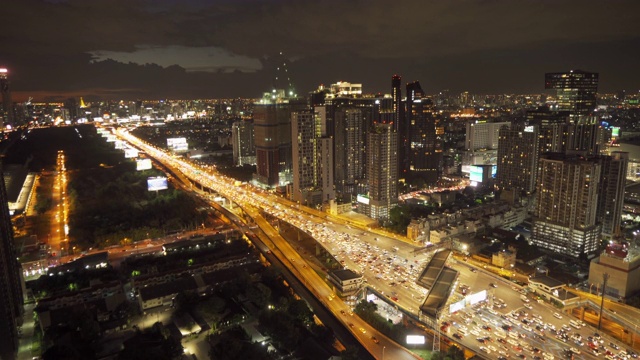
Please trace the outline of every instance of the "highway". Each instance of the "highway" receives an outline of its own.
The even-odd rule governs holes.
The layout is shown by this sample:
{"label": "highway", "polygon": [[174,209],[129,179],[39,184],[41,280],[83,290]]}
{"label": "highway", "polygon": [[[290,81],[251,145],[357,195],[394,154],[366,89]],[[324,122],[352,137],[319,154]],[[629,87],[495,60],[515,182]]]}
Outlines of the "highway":
{"label": "highway", "polygon": [[[117,135],[169,168],[178,176],[183,176],[216,192],[237,204],[247,216],[253,220],[267,236],[265,244],[309,289],[320,301],[340,319],[376,358],[403,359],[415,358],[403,346],[387,339],[356,316],[348,315],[351,309],[342,301],[334,296],[328,285],[293,247],[261,216],[261,211],[291,224],[312,236],[339,261],[346,267],[363,274],[368,284],[395,302],[402,310],[416,315],[427,291],[415,285],[415,280],[432,256],[432,251],[416,253],[418,246],[392,238],[369,232],[343,219],[305,208],[262,189],[246,186],[236,186],[233,180],[218,174],[213,167],[204,167],[167,153],[137,139],[123,129],[119,129]],[[534,331],[521,326],[531,327],[521,321],[532,322],[534,317],[518,312],[527,310],[520,298],[522,290],[503,279],[471,264],[461,263],[451,257],[448,265],[461,272],[456,286],[463,283],[471,286],[471,292],[485,290],[496,299],[503,299],[509,311],[516,310],[518,335],[525,334],[526,340],[520,336],[518,345],[511,345],[511,349],[494,346],[498,352],[502,351],[506,354],[521,355],[521,351],[538,349],[546,354],[559,357],[570,345],[547,335],[540,335],[545,341],[538,339]],[[464,310],[471,312],[478,311],[475,326],[504,326],[508,314],[490,308],[493,301],[490,297],[487,309]],[[561,320],[553,316],[553,308],[547,304],[531,303],[531,308],[541,316],[540,322],[552,326],[568,325],[568,319]],[[495,352],[490,355],[487,347],[477,340],[476,336],[469,336],[462,339],[455,339],[484,357],[494,358],[499,356]],[[454,315],[441,317],[439,321],[462,321]],[[379,345],[372,341],[371,335],[380,340]],[[488,283],[495,283],[498,287],[491,287]],[[444,333],[451,337],[454,332]]]}

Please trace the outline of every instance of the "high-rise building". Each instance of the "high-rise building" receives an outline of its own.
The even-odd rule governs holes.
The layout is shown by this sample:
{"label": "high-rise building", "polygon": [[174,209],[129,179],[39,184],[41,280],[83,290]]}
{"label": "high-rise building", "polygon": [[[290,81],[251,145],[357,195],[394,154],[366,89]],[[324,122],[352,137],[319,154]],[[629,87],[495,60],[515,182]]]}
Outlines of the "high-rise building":
{"label": "high-rise building", "polygon": [[292,166],[291,131],[291,112],[306,109],[306,102],[297,98],[290,98],[285,96],[284,90],[274,91],[270,93],[265,93],[262,99],[255,104],[254,111],[254,141],[256,152],[256,173],[253,180],[266,187],[283,186],[291,182],[292,178],[291,172]]}
{"label": "high-rise building", "polygon": [[410,179],[422,178],[427,184],[434,184],[440,179],[442,168],[442,143],[441,138],[444,132],[442,128],[438,126],[438,120],[433,111],[434,107],[430,99],[426,98],[419,81],[406,84],[407,93],[405,119],[405,125],[402,131],[405,139],[404,146],[404,159],[400,160],[406,176]]}
{"label": "high-rise building", "polygon": [[360,193],[365,193],[366,184],[365,182],[366,154],[365,141],[366,136],[365,117],[367,113],[366,109],[360,108],[342,108],[335,112],[335,150],[334,154],[335,162],[335,178],[336,190],[343,201],[351,201],[352,197]]}
{"label": "high-rise building", "polygon": [[393,109],[395,114],[393,122],[394,124],[394,129],[398,134],[398,157],[399,161],[398,172],[399,179],[403,179],[407,169],[406,159],[406,146],[408,141],[407,136],[407,130],[404,105],[402,100],[401,77],[398,75],[392,75],[392,89]]}
{"label": "high-rise building", "polygon": [[333,142],[331,138],[326,137],[326,115],[324,107],[318,107],[313,110],[296,111],[291,114],[293,161],[293,190],[292,199],[308,206],[315,206],[334,199],[335,195],[333,188]]}
{"label": "high-rise building", "polygon": [[232,138],[233,160],[234,165],[238,166],[249,165],[256,165],[256,153],[254,141],[254,130],[253,121],[247,120],[240,120],[242,121],[237,121],[232,124]]}
{"label": "high-rise building", "polygon": [[535,190],[538,160],[538,126],[534,125],[525,127],[515,126],[509,126],[504,124],[499,131],[496,181],[496,185],[499,189],[506,190],[511,190],[517,193],[524,192],[529,195]]}
{"label": "high-rise building", "polygon": [[629,159],[629,154],[626,152],[613,151],[610,156],[601,156],[601,177],[598,204],[598,218],[602,225],[602,237],[606,239],[610,239],[616,235],[620,229],[620,224],[622,213],[626,180],[626,176]]}
{"label": "high-rise building", "polygon": [[586,154],[589,156],[597,156],[604,150],[606,145],[609,141],[611,136],[610,130],[607,129],[600,125],[592,124],[571,124],[567,126],[567,138],[565,151]]}
{"label": "high-rise building", "polygon": [[7,195],[4,177],[2,171],[2,164],[0,160],[0,300],[0,339],[0,359],[15,359],[18,348],[18,326],[22,324],[23,298],[21,276],[21,269],[14,246],[13,235],[13,228],[9,212]]}
{"label": "high-rise building", "polygon": [[396,123],[396,132],[398,132],[400,126],[403,121],[404,115],[402,100],[401,81],[401,76],[397,75],[392,75],[392,92],[393,104],[395,115],[394,125]]}
{"label": "high-rise building", "polygon": [[491,150],[498,149],[499,135],[500,129],[504,126],[510,127],[511,123],[509,122],[500,122],[478,121],[474,120],[466,123],[466,135],[465,150],[469,151],[484,150]]}
{"label": "high-rise building", "polygon": [[543,107],[536,110],[527,111],[526,116],[528,125],[537,125],[539,129],[539,153],[552,152],[563,152],[566,150],[568,137],[568,128],[570,113],[567,111],[552,111],[548,108]]}
{"label": "high-rise building", "polygon": [[545,76],[545,89],[549,89],[556,90],[557,106],[557,110],[570,112],[573,122],[577,123],[594,111],[596,107],[596,96],[598,84],[598,73],[592,73],[579,70],[570,70],[572,71],[557,73],[547,73]]}
{"label": "high-rise building", "polygon": [[596,158],[589,158],[577,155],[554,153],[546,153],[539,161],[539,169],[532,237],[532,242],[536,245],[560,253],[575,257],[597,251],[599,246],[600,234],[600,226],[597,221],[598,203],[598,192],[600,188],[601,162]]}
{"label": "high-rise building", "polygon": [[0,115],[0,132],[4,130],[7,124],[15,125],[14,120],[14,113],[8,76],[8,70],[5,68],[0,68],[0,92],[2,95],[3,112]]}
{"label": "high-rise building", "polygon": [[390,210],[397,205],[398,200],[397,177],[397,133],[393,131],[393,124],[385,124],[379,123],[374,125],[368,135],[367,162],[367,171],[368,193],[368,197],[360,197],[359,202],[359,211],[374,219],[384,220],[388,219]]}

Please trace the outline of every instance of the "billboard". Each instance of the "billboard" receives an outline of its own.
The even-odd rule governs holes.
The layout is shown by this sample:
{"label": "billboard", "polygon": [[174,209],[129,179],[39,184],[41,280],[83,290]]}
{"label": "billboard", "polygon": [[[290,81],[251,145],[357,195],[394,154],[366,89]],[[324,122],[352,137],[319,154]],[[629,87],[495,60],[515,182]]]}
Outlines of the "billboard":
{"label": "billboard", "polygon": [[491,171],[491,176],[492,178],[496,178],[497,172],[497,165],[493,165]]}
{"label": "billboard", "polygon": [[368,205],[370,202],[369,197],[367,195],[363,195],[359,194],[357,196],[357,202],[361,203],[366,204]]}
{"label": "billboard", "polygon": [[465,299],[462,300],[455,303],[450,304],[450,314],[452,314],[460,310],[464,309],[466,303]]}
{"label": "billboard", "polygon": [[110,135],[110,134],[106,136],[106,142],[115,142],[116,140],[116,136],[114,135]]}
{"label": "billboard", "polygon": [[167,138],[167,147],[172,151],[177,151],[175,152],[184,151],[188,151],[188,144],[186,138],[181,137],[183,138]]}
{"label": "billboard", "polygon": [[124,141],[120,140],[116,140],[115,143],[115,149],[125,149],[125,145],[126,145]]}
{"label": "billboard", "polygon": [[483,181],[483,167],[473,165],[475,166],[470,166],[470,175],[469,177],[470,181],[474,181],[478,183],[482,183]]}
{"label": "billboard", "polygon": [[128,149],[125,149],[125,158],[134,158],[138,157],[138,153],[139,153],[137,149],[130,148],[126,148]]}
{"label": "billboard", "polygon": [[148,187],[148,191],[156,191],[168,189],[168,185],[167,178],[165,177],[149,177],[147,180]]}
{"label": "billboard", "polygon": [[151,159],[140,159],[136,161],[136,169],[137,171],[148,170],[152,168],[152,163]]}
{"label": "billboard", "polygon": [[425,344],[425,337],[422,335],[407,335],[406,339],[406,343],[409,344],[413,345],[416,344],[416,345],[421,344]]}
{"label": "billboard", "polygon": [[616,138],[620,136],[620,127],[612,127],[611,129],[612,133],[612,137]]}
{"label": "billboard", "polygon": [[484,290],[477,293],[471,294],[465,297],[466,304],[470,306],[482,301],[486,300],[487,296],[487,292],[488,291]]}

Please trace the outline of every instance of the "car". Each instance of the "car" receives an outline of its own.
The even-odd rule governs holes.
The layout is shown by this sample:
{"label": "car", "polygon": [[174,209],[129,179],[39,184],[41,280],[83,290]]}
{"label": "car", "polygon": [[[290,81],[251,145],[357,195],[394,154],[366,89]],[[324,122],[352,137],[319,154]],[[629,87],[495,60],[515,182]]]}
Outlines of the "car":
{"label": "car", "polygon": [[365,329],[361,327],[359,329],[364,335],[366,333],[366,329]]}
{"label": "car", "polygon": [[470,271],[474,273],[478,271],[474,268],[470,268]]}
{"label": "car", "polygon": [[578,349],[573,347],[572,346],[569,350],[573,353],[577,355],[581,354],[581,351]]}
{"label": "car", "polygon": [[354,324],[352,323],[348,323],[349,328],[350,327],[354,327]]}
{"label": "car", "polygon": [[484,325],[483,324],[482,328],[487,331],[491,331],[492,329],[490,326]]}
{"label": "car", "polygon": [[343,316],[344,315],[347,313],[343,310],[340,310],[340,312]]}
{"label": "car", "polygon": [[378,344],[380,341],[374,336],[371,337],[371,338],[374,343]]}
{"label": "car", "polygon": [[497,284],[491,283],[488,285],[493,288],[497,288],[499,286],[495,285]]}
{"label": "car", "polygon": [[619,350],[619,346],[616,344],[611,342],[609,345],[611,347],[617,350]]}
{"label": "car", "polygon": [[530,304],[526,303],[525,302],[524,307],[530,310],[534,309],[533,308]]}
{"label": "car", "polygon": [[462,335],[458,333],[454,333],[453,336],[454,338],[459,339],[459,340],[463,338],[463,336]]}
{"label": "car", "polygon": [[552,315],[558,319],[562,319],[563,318],[561,314],[560,316],[560,314],[556,312]]}

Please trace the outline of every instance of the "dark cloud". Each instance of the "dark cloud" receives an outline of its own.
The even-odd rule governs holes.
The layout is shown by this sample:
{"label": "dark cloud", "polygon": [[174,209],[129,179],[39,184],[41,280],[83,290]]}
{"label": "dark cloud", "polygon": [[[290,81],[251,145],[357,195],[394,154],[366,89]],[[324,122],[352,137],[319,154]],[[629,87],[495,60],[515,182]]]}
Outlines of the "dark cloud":
{"label": "dark cloud", "polygon": [[285,1],[249,0],[6,0],[0,15],[0,65],[10,68],[13,88],[20,93],[47,94],[63,96],[87,91],[100,96],[121,97],[200,97],[255,96],[268,89],[275,76],[274,56],[281,51],[291,60],[290,74],[299,91],[306,92],[320,84],[343,80],[363,83],[367,91],[388,91],[391,74],[398,73],[411,80],[419,79],[431,93],[446,88],[453,91],[466,90],[485,93],[542,91],[543,72],[581,68],[601,73],[601,91],[624,89],[635,92],[640,86],[640,72],[636,71],[640,50],[640,1],[619,1],[572,0],[564,1],[463,0],[449,1],[421,0],[289,0]]}

